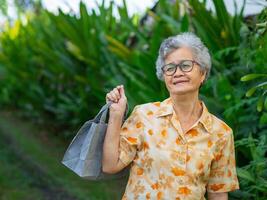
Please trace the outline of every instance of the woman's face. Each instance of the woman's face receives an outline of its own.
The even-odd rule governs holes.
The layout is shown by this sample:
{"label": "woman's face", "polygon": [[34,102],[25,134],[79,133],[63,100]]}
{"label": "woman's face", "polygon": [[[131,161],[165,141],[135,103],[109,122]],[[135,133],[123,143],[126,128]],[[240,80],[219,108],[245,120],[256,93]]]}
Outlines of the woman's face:
{"label": "woman's face", "polygon": [[[204,81],[205,77],[205,73],[202,73],[200,67],[197,63],[194,63],[193,68],[190,72],[182,72],[178,66],[176,71],[172,76],[168,76],[164,74],[164,78],[166,86],[170,94],[176,95],[183,94],[188,94],[193,93],[199,90],[200,84]],[[190,49],[185,47],[183,47],[176,50],[175,50],[168,55],[165,60],[165,64],[173,63],[178,64],[183,60],[194,60],[194,59],[193,55]]]}

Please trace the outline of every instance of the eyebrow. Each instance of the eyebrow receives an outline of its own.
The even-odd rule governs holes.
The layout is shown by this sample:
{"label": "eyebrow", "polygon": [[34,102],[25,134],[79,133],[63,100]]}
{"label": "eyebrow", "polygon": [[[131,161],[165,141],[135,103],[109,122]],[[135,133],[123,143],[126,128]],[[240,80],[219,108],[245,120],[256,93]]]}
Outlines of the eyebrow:
{"label": "eyebrow", "polygon": [[176,64],[177,62],[180,63],[181,61],[185,61],[190,60],[190,61],[194,59],[184,59],[182,60],[178,60],[166,63],[167,64],[171,64],[172,63]]}

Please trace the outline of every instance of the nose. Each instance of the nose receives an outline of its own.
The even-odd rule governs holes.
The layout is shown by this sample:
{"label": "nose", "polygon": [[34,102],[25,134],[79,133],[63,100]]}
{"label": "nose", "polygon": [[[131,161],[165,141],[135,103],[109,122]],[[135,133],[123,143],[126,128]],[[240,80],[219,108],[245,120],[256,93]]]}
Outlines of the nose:
{"label": "nose", "polygon": [[179,76],[184,75],[184,73],[179,67],[178,65],[175,72],[173,75],[174,76]]}

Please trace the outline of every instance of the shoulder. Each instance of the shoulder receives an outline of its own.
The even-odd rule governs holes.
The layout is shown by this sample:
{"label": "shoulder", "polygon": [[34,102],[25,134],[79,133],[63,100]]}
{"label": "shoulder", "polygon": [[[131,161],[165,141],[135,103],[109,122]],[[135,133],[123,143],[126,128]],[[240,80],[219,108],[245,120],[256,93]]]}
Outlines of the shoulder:
{"label": "shoulder", "polygon": [[210,115],[212,115],[213,123],[213,128],[218,131],[220,131],[224,130],[226,132],[231,132],[232,130],[232,129],[225,121],[213,114]]}
{"label": "shoulder", "polygon": [[216,137],[221,138],[225,138],[232,137],[233,133],[233,130],[232,129],[224,120],[213,114],[211,114],[212,118],[212,126],[213,134],[217,135],[216,136]]}
{"label": "shoulder", "polygon": [[124,126],[128,125],[133,123],[136,124],[136,127],[141,127],[148,122],[149,119],[151,119],[152,115],[153,117],[155,112],[158,108],[158,104],[160,104],[160,102],[148,102],[150,103],[139,104],[134,106],[133,110],[132,110],[124,124]]}
{"label": "shoulder", "polygon": [[155,102],[150,102],[142,104],[137,105],[133,108],[133,112],[137,113],[141,115],[154,115],[155,112],[159,109],[162,102],[158,101],[153,101]]}

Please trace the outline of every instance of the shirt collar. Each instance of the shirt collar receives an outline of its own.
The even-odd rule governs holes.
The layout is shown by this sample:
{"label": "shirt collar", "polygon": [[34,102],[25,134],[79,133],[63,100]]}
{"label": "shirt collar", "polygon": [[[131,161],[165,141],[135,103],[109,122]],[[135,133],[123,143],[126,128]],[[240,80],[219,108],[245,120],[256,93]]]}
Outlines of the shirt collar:
{"label": "shirt collar", "polygon": [[[159,104],[158,103],[159,109],[155,112],[155,116],[157,117],[161,117],[166,116],[172,114],[173,114],[173,105],[170,97],[166,99]],[[201,99],[200,101],[203,107],[203,111],[199,120],[201,123],[209,133],[212,133],[212,117],[207,108],[205,104]]]}

